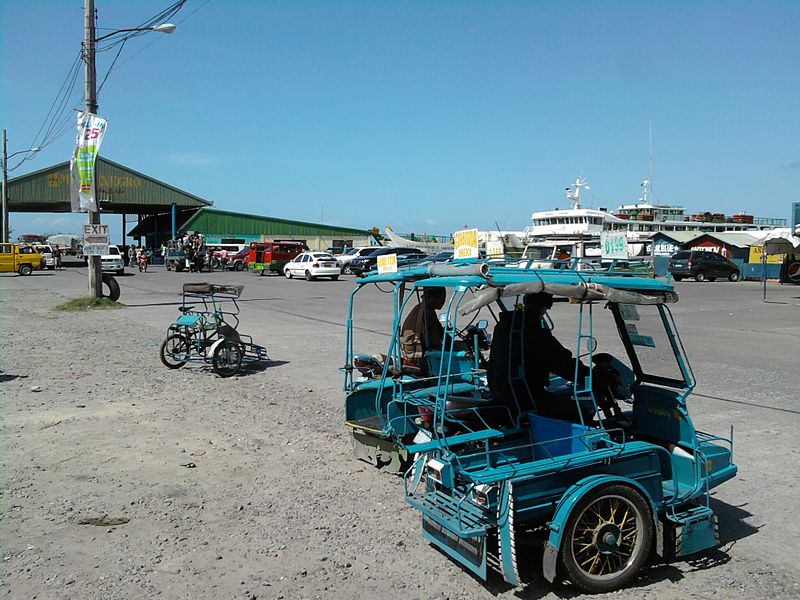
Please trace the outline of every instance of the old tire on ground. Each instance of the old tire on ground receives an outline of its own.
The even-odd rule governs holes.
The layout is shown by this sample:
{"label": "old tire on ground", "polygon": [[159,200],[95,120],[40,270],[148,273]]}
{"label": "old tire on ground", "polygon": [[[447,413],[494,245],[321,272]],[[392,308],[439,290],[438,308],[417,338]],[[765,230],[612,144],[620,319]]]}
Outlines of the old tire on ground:
{"label": "old tire on ground", "polygon": [[242,350],[241,345],[229,340],[224,340],[215,348],[212,360],[213,370],[221,377],[229,377],[238,373],[241,366],[242,358]]}
{"label": "old tire on ground", "polygon": [[121,290],[119,285],[114,276],[107,273],[102,273],[102,296],[113,301],[118,301],[121,294]]}
{"label": "old tire on ground", "polygon": [[683,277],[683,276],[678,275],[674,275],[673,277],[674,281],[678,282],[682,281]]}
{"label": "old tire on ground", "polygon": [[311,275],[310,271],[306,270],[305,275],[305,279],[308,281],[313,281],[314,279],[315,278]]}
{"label": "old tire on ground", "polygon": [[602,593],[617,590],[631,582],[648,559],[651,550],[654,530],[653,519],[649,505],[642,495],[627,485],[611,484],[592,490],[575,505],[567,521],[561,551],[561,561],[570,579],[581,589],[590,593]]}
{"label": "old tire on ground", "polygon": [[704,272],[705,271],[698,271],[695,275],[695,280],[698,282],[702,282],[706,280],[706,276]]}
{"label": "old tire on ground", "polygon": [[33,270],[31,266],[32,265],[24,264],[19,266],[18,272],[20,275],[25,276],[31,275]]}
{"label": "old tire on ground", "polygon": [[728,278],[730,282],[735,282],[739,281],[740,277],[740,272],[738,271],[733,271],[729,274]]}
{"label": "old tire on ground", "polygon": [[173,334],[165,339],[161,344],[159,353],[161,361],[165,366],[171,369],[176,369],[182,367],[187,361],[176,358],[176,356],[183,356],[188,355],[189,345],[185,336],[178,334]]}

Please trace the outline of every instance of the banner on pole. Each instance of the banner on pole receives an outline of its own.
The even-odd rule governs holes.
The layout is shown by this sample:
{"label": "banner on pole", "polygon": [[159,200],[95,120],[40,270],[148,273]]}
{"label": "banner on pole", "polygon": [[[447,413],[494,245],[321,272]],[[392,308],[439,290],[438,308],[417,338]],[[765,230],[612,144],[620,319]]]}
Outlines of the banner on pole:
{"label": "banner on pole", "polygon": [[87,112],[78,112],[76,146],[70,165],[71,180],[70,191],[70,199],[73,212],[84,212],[97,211],[95,162],[107,127],[107,119]]}

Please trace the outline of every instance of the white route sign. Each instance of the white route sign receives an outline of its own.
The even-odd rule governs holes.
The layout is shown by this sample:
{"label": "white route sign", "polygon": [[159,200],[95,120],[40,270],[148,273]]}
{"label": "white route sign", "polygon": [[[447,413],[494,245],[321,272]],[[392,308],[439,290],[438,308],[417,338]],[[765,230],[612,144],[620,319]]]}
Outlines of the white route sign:
{"label": "white route sign", "polygon": [[397,254],[387,254],[378,256],[377,262],[378,272],[379,274],[394,273],[398,270],[397,258]]}
{"label": "white route sign", "polygon": [[611,233],[603,232],[601,235],[601,249],[603,258],[629,258],[628,253],[628,248],[627,237],[625,233]]}

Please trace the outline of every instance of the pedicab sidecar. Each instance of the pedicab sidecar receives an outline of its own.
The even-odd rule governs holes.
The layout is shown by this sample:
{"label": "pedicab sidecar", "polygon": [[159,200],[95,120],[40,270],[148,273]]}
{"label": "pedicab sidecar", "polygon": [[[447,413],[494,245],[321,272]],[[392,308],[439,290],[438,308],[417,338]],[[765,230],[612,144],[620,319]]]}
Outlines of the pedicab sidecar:
{"label": "pedicab sidecar", "polygon": [[[587,592],[607,592],[627,585],[653,554],[682,557],[718,544],[717,519],[709,504],[709,490],[735,476],[732,433],[726,439],[696,430],[686,402],[696,382],[668,305],[679,300],[670,284],[652,279],[597,271],[527,269],[518,264],[492,263],[422,267],[362,279],[351,296],[345,368],[345,410],[357,457],[402,471],[406,502],[421,512],[423,537],[482,579],[494,568],[512,585],[521,585],[530,547],[518,538],[537,532],[546,539],[541,560],[544,577],[553,582],[558,570]],[[523,294],[550,293],[558,305],[559,318],[572,312],[571,344],[575,358],[574,377],[551,376],[546,401],[530,401],[524,356],[537,357],[536,348],[526,347],[525,320],[534,318],[516,305]],[[446,287],[449,299],[441,313],[445,336],[440,348],[427,350],[422,371],[408,366],[400,347],[401,322],[419,291],[432,287]],[[354,353],[354,307],[359,291],[372,284],[392,287],[393,326],[385,356],[370,358]],[[487,362],[479,334],[485,327],[472,324],[484,320],[507,323],[503,346],[494,339]],[[503,397],[488,384],[487,365],[495,383],[500,379],[508,393]],[[546,315],[539,324],[552,329],[553,321]]]}
{"label": "pedicab sidecar", "polygon": [[199,362],[210,364],[215,372],[222,377],[229,377],[238,373],[242,365],[258,361],[268,360],[266,348],[253,343],[252,337],[238,332],[240,308],[237,301],[243,290],[243,285],[221,285],[205,283],[184,283],[182,290],[181,316],[169,326],[167,334],[160,347],[160,357],[163,364],[171,369],[177,369],[189,362]]}

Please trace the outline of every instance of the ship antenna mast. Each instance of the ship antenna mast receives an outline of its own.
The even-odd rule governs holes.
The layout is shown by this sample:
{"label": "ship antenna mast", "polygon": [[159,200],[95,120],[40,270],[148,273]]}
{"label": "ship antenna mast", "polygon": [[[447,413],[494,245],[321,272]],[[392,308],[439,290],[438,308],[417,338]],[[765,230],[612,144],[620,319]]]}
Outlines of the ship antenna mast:
{"label": "ship antenna mast", "polygon": [[566,188],[566,196],[569,201],[574,202],[572,209],[581,209],[580,200],[581,188],[591,189],[582,174],[576,180],[574,184]]}
{"label": "ship antenna mast", "polygon": [[652,186],[653,166],[653,155],[652,132],[652,119],[649,122],[649,149],[648,172],[647,178],[641,182],[640,186],[644,189],[640,198],[640,202],[651,205],[653,196]]}

